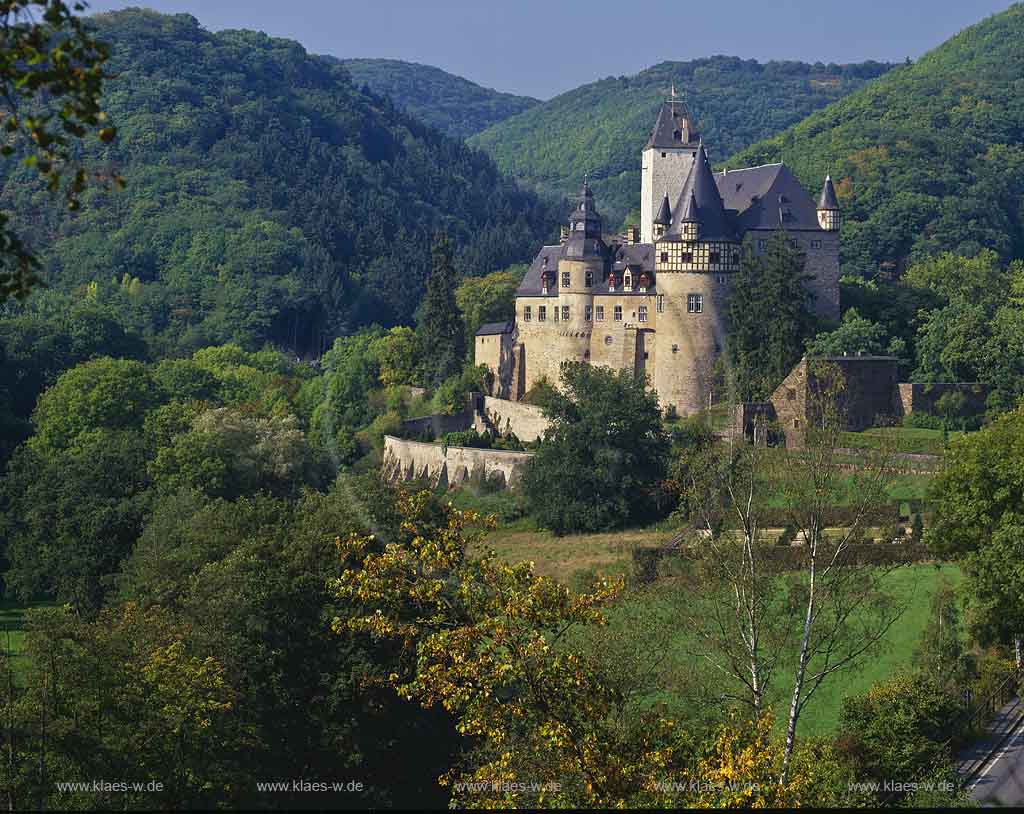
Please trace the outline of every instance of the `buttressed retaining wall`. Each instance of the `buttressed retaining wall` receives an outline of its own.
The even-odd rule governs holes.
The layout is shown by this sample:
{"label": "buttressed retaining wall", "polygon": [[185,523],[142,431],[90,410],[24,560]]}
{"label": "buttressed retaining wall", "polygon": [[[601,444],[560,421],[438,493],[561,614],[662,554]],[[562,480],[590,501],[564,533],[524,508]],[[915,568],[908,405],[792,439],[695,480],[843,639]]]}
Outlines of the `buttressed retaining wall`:
{"label": "buttressed retaining wall", "polygon": [[384,479],[390,482],[421,479],[446,487],[457,485],[469,480],[489,482],[497,486],[514,487],[520,482],[525,464],[533,457],[531,453],[459,447],[444,448],[440,445],[406,440],[384,435],[384,453],[381,474]]}
{"label": "buttressed retaining wall", "polygon": [[512,401],[486,396],[483,401],[485,415],[498,433],[503,436],[512,433],[522,442],[527,443],[540,439],[549,426],[549,422],[539,407]]}

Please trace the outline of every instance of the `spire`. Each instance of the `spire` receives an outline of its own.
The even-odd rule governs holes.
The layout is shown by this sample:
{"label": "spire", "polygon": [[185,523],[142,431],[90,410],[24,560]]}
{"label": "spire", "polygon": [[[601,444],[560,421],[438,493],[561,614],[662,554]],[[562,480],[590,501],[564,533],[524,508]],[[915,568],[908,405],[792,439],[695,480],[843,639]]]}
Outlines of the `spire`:
{"label": "spire", "polygon": [[592,191],[585,176],[577,202],[569,218],[569,233],[567,243],[567,256],[586,256],[598,250],[597,243],[601,242],[603,226],[601,215],[597,212]]}
{"label": "spire", "polygon": [[667,192],[666,190],[661,206],[653,223],[668,227],[672,221],[672,217],[671,208]]}
{"label": "spire", "polygon": [[653,130],[645,148],[672,149],[684,148],[693,149],[698,141],[698,136],[691,117],[684,102],[680,99],[673,95],[670,99],[662,103]]}
{"label": "spire", "polygon": [[834,211],[839,210],[839,206],[832,180],[830,175],[827,174],[818,204],[817,210]]}
{"label": "spire", "polygon": [[699,222],[698,209],[695,196],[691,189],[691,193],[685,203],[684,208],[680,215],[679,223],[690,223]]}
{"label": "spire", "polygon": [[680,194],[674,213],[673,223],[669,235],[680,235],[682,223],[698,223],[701,240],[734,239],[734,230],[729,222],[720,193],[708,162],[706,151],[701,144],[695,156],[694,161]]}

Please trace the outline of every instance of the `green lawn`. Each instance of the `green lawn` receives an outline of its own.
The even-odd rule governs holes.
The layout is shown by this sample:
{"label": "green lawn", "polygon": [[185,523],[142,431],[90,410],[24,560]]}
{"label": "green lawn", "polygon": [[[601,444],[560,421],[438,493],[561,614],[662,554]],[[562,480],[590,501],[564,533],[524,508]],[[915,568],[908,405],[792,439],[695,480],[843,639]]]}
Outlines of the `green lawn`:
{"label": "green lawn", "polygon": [[[906,427],[888,427],[886,428],[875,428],[859,432],[846,432],[842,434],[842,445],[849,448],[866,449],[877,449],[890,444],[896,452],[941,455],[945,452],[945,439],[943,431],[933,429]],[[951,431],[948,435],[949,441],[962,434],[958,431]]]}
{"label": "green lawn", "polygon": [[[708,664],[690,653],[700,652],[680,623],[681,604],[687,602],[687,589],[673,580],[663,580],[610,611],[610,627],[590,637],[595,647],[603,651],[622,652],[626,639],[638,635],[650,652],[644,655],[663,657],[657,671],[659,680],[645,690],[644,699],[664,705],[667,713],[681,719],[699,718],[712,712],[702,709],[700,687],[720,681]],[[912,665],[914,651],[926,623],[932,596],[942,579],[957,585],[962,575],[955,565],[929,565],[905,566],[887,576],[886,587],[906,606],[903,614],[887,633],[883,645],[856,669],[834,673],[815,693],[801,717],[800,732],[803,736],[829,734],[837,728],[843,698],[866,692],[875,682],[883,680]],[[794,660],[778,669],[769,701],[777,720],[776,733],[781,732],[781,721],[787,713]],[[634,657],[631,652],[622,663]]]}

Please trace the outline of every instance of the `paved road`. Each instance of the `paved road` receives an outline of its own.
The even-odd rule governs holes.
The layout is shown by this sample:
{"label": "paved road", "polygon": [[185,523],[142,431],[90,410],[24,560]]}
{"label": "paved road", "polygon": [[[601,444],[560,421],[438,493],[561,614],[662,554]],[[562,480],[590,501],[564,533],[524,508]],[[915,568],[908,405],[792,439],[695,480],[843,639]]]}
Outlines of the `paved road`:
{"label": "paved road", "polygon": [[[969,787],[970,798],[984,805],[999,806],[1024,805],[1024,719],[1022,719],[996,753],[995,758],[984,767],[974,779]],[[980,743],[978,748],[985,748]]]}

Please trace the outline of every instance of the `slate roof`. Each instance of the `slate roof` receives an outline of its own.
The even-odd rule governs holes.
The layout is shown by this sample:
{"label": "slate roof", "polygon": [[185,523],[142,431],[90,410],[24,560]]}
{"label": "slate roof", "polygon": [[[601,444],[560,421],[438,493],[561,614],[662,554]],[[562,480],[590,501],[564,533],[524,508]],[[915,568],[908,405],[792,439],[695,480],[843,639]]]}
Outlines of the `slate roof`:
{"label": "slate roof", "polygon": [[820,229],[815,203],[786,166],[780,163],[716,173],[714,178],[726,209],[738,212],[737,225],[742,233],[751,229],[766,229],[773,230],[782,227],[788,230]]}
{"label": "slate roof", "polygon": [[830,175],[827,174],[817,208],[820,210],[830,210],[834,211],[839,209],[838,202],[832,180]]}
{"label": "slate roof", "polygon": [[[632,270],[637,282],[641,273],[646,270],[653,281],[646,294],[652,294],[655,289],[655,252],[652,244],[621,244],[613,243],[609,246],[602,242],[606,256],[606,269],[595,282],[592,290],[594,294],[608,294],[607,269],[614,269],[619,279],[627,266]],[[544,246],[533,261],[516,292],[516,296],[542,296],[541,275],[545,270],[554,272],[554,284],[550,287],[548,296],[557,297],[561,276],[557,274],[559,258],[565,256],[566,244]],[[617,286],[616,295],[621,294],[625,295],[638,294],[635,288],[633,292],[624,292]],[[546,257],[547,265],[543,264]]]}
{"label": "slate roof", "polygon": [[505,321],[507,322],[496,322],[483,324],[476,332],[475,336],[498,335],[513,332],[513,322]]}
{"label": "slate roof", "polygon": [[[667,148],[672,149],[687,148],[695,149],[699,142],[699,137],[685,104],[680,101],[671,102],[667,101],[662,104],[654,127],[645,148]],[[688,122],[689,142],[683,142],[680,135],[684,128],[683,122]]]}
{"label": "slate roof", "polygon": [[659,211],[653,223],[669,226],[671,224],[672,216],[670,204],[667,193],[663,198]]}
{"label": "slate roof", "polygon": [[700,240],[712,240],[719,239],[736,240],[736,230],[731,218],[727,214],[713,174],[708,163],[706,152],[701,144],[674,209],[673,223],[667,236],[667,240],[680,239],[681,223],[695,221],[700,224]]}

